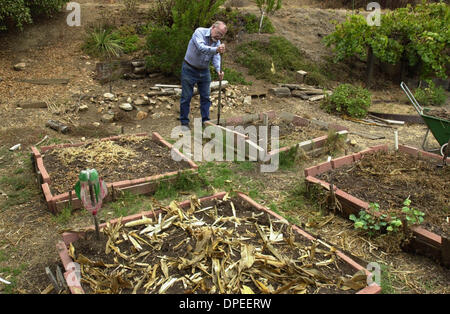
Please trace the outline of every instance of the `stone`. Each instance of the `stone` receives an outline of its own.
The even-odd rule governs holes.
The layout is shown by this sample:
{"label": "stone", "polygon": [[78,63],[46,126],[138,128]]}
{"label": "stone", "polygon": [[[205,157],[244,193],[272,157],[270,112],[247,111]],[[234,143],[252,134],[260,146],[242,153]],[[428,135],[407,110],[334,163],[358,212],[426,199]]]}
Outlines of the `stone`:
{"label": "stone", "polygon": [[[211,91],[216,90],[220,89],[219,88],[219,86],[220,82],[218,81],[214,81],[210,83],[210,89]],[[221,87],[221,89],[223,89],[228,85],[228,81],[224,80],[222,80]]]}
{"label": "stone", "polygon": [[135,100],[134,103],[136,105],[140,106],[148,104],[148,102],[141,98],[139,98]]}
{"label": "stone", "polygon": [[296,72],[296,78],[299,83],[303,83],[305,80],[307,74],[309,74],[305,71],[301,70],[297,71]]}
{"label": "stone", "polygon": [[133,67],[141,67],[145,66],[145,61],[133,61],[131,62]]}
{"label": "stone", "polygon": [[291,92],[289,88],[285,87],[276,87],[278,88],[273,88],[269,89],[269,93],[270,93],[278,97],[289,97],[291,96]]}
{"label": "stone", "polygon": [[246,96],[245,98],[244,96],[243,105],[246,106],[250,106],[252,104],[252,100],[251,96]]}
{"label": "stone", "polygon": [[21,62],[19,63],[14,65],[14,70],[19,71],[21,71],[25,69],[26,68],[26,64],[25,62]]}
{"label": "stone", "polygon": [[146,73],[146,69],[145,66],[141,66],[143,67],[138,67],[134,68],[133,73],[136,74],[144,74]]}
{"label": "stone", "polygon": [[171,105],[166,105],[166,109],[170,110],[171,109]]}
{"label": "stone", "polygon": [[80,107],[79,105],[79,111],[81,112],[86,111],[90,108],[86,105],[81,105]]}
{"label": "stone", "polygon": [[100,125],[100,123],[98,122],[93,122],[93,125],[97,127],[101,126]]}
{"label": "stone", "polygon": [[107,113],[103,115],[102,114],[101,120],[102,122],[107,123],[112,123],[114,120],[114,114]]}
{"label": "stone", "polygon": [[129,103],[121,103],[123,104],[119,105],[119,108],[126,111],[130,111],[133,110],[133,106]]}
{"label": "stone", "polygon": [[181,96],[182,92],[182,89],[178,88],[174,88],[174,90],[177,96]]}
{"label": "stone", "polygon": [[138,120],[142,120],[146,118],[147,118],[148,114],[147,112],[143,111],[139,111],[136,116],[137,121]]}
{"label": "stone", "polygon": [[357,144],[356,140],[352,139],[350,142],[350,143],[352,146],[356,146]]}
{"label": "stone", "polygon": [[316,96],[309,98],[309,101],[316,101],[321,100],[325,98],[325,95],[320,95]]}
{"label": "stone", "polygon": [[132,98],[130,97],[128,97],[127,100],[128,103],[131,103],[132,102]]}
{"label": "stone", "polygon": [[115,98],[114,94],[110,93],[106,93],[102,96],[106,99],[109,100],[113,100]]}
{"label": "stone", "polygon": [[304,93],[306,92],[299,90],[294,90],[291,92],[291,96],[296,97],[297,97],[301,98],[305,100],[309,99],[309,96]]}

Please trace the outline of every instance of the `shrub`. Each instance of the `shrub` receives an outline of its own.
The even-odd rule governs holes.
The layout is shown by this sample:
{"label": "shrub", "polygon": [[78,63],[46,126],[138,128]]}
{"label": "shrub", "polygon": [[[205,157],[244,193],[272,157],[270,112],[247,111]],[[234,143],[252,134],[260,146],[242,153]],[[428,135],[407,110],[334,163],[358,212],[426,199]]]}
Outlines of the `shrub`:
{"label": "shrub", "polygon": [[421,77],[425,78],[435,76],[445,79],[447,78],[447,69],[450,59],[448,52],[448,48],[450,41],[450,33],[448,25],[450,24],[450,8],[445,2],[429,3],[425,0],[420,4],[414,7],[409,6],[391,11],[381,15],[381,23],[379,27],[370,27],[363,15],[352,15],[343,23],[336,26],[336,31],[324,38],[326,46],[333,46],[336,55],[335,62],[353,57],[357,57],[363,60],[367,58],[369,49],[373,50],[373,55],[383,62],[396,64],[406,59],[411,67],[420,65]]}
{"label": "shrub", "polygon": [[446,100],[446,96],[445,91],[443,87],[436,87],[433,81],[427,79],[427,87],[421,87],[416,90],[414,95],[419,104],[423,106],[440,106],[445,104]]}
{"label": "shrub", "polygon": [[368,90],[361,87],[354,86],[350,84],[340,84],[335,90],[332,95],[326,97],[322,104],[322,108],[326,110],[328,113],[332,113],[336,112],[340,114],[344,114],[348,115],[352,117],[361,118],[367,115],[368,109],[371,104],[371,95]]}
{"label": "shrub", "polygon": [[159,71],[165,74],[170,75],[180,76],[181,67],[188,44],[194,30],[199,27],[203,27],[211,23],[212,17],[218,12],[219,6],[223,4],[226,0],[202,0],[193,2],[188,0],[175,0],[172,8],[173,22],[172,26],[162,25],[156,25],[152,27],[147,39],[146,47],[151,54],[147,59],[147,67],[153,71]]}
{"label": "shrub", "polygon": [[15,27],[22,30],[25,24],[31,24],[33,21],[33,17],[44,15],[48,17],[52,16],[52,14],[58,11],[63,5],[70,0],[0,0],[0,32],[9,29],[7,28]]}

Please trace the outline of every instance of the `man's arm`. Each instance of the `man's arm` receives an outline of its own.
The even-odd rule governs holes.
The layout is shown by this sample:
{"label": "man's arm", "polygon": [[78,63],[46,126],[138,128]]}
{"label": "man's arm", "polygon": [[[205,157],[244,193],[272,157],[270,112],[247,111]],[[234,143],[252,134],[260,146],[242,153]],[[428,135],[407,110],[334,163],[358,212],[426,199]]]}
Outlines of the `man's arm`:
{"label": "man's arm", "polygon": [[194,44],[201,53],[208,55],[216,54],[217,48],[218,47],[212,47],[207,45],[206,43],[203,35],[199,29],[198,29],[194,32],[193,37],[193,42]]}

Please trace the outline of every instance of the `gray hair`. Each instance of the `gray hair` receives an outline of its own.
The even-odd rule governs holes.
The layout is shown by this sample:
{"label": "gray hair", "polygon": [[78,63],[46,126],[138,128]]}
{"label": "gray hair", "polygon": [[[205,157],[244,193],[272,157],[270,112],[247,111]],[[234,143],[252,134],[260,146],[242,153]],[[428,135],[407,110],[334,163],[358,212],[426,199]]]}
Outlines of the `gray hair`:
{"label": "gray hair", "polygon": [[225,30],[227,30],[227,28],[226,24],[222,21],[218,21],[214,22],[213,26],[215,27],[224,26]]}

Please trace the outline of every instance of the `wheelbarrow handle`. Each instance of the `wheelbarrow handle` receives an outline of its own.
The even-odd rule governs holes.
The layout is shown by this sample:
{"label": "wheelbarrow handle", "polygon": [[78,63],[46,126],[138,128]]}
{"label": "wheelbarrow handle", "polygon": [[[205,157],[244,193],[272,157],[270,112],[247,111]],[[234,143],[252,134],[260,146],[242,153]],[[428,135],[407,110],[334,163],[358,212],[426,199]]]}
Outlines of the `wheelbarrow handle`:
{"label": "wheelbarrow handle", "polygon": [[412,93],[408,87],[403,81],[400,85],[402,89],[403,89],[407,96],[410,100],[418,113],[421,115],[423,114],[423,109],[417,101]]}

